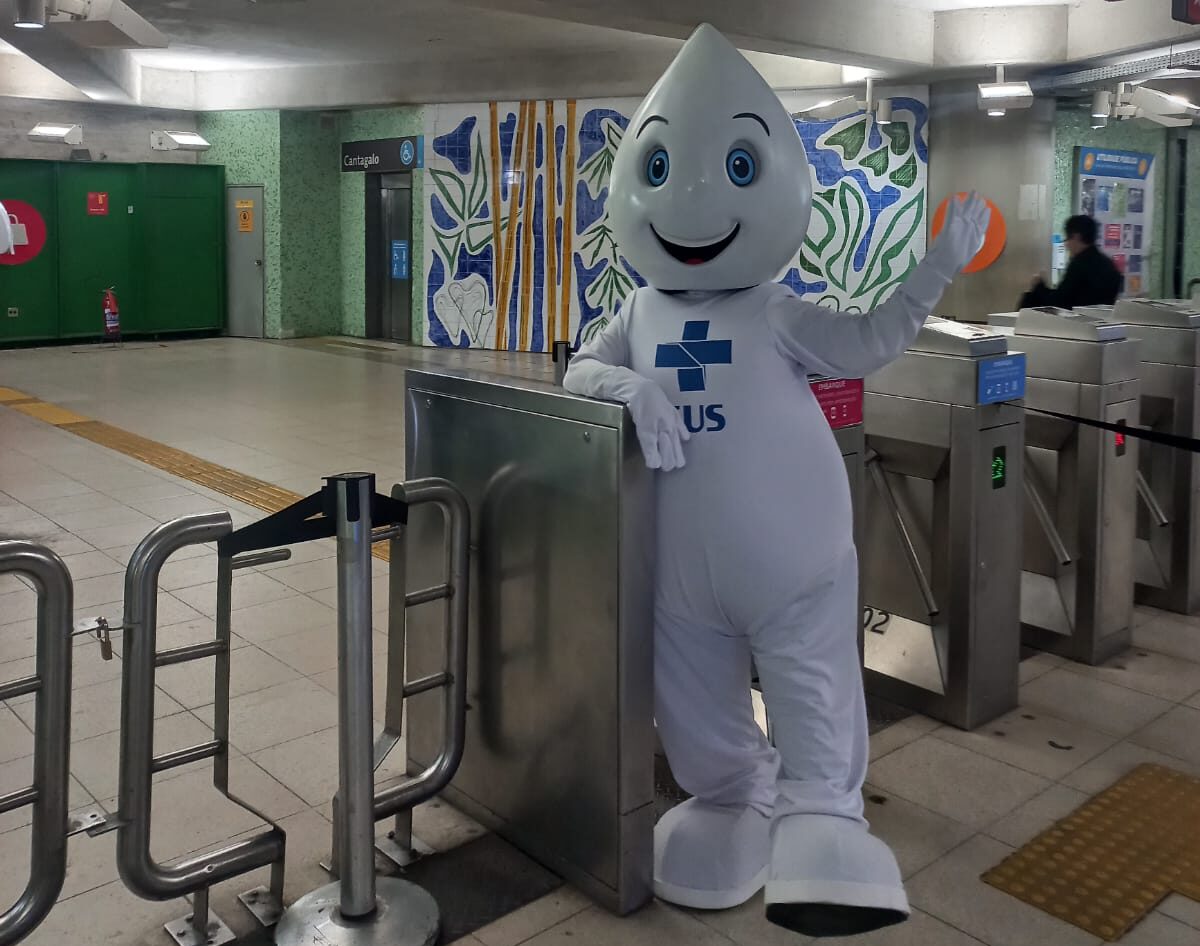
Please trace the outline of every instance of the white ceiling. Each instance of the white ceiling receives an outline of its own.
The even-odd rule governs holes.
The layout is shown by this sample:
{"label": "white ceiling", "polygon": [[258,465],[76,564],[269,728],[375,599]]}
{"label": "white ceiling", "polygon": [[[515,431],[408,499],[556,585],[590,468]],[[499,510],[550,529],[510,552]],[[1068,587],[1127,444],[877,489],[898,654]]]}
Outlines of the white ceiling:
{"label": "white ceiling", "polygon": [[320,107],[493,98],[640,94],[647,89],[699,21],[713,22],[736,42],[776,89],[841,85],[842,65],[908,81],[950,71],[985,73],[993,63],[1055,64],[1157,45],[1196,33],[1170,21],[1170,0],[1021,0],[569,0],[126,0],[127,4],[169,38],[166,50],[82,50],[47,28],[39,41],[10,27],[13,0],[0,0],[0,54],[6,39],[24,53],[0,72],[0,95],[44,96],[63,83],[92,99],[178,108]]}
{"label": "white ceiling", "polygon": [[1033,6],[1077,6],[1080,0],[897,0],[899,5],[921,10],[938,12],[970,9]]}

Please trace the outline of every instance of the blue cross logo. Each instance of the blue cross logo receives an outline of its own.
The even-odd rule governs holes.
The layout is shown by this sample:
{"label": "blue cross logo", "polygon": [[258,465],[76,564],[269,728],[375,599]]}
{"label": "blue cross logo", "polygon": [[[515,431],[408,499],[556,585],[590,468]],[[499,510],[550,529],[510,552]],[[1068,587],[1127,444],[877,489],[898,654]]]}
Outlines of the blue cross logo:
{"label": "blue cross logo", "polygon": [[708,340],[710,322],[706,321],[687,321],[684,326],[682,342],[661,344],[657,348],[655,367],[677,369],[678,386],[681,392],[697,392],[706,390],[706,367],[711,365],[732,363],[732,340]]}

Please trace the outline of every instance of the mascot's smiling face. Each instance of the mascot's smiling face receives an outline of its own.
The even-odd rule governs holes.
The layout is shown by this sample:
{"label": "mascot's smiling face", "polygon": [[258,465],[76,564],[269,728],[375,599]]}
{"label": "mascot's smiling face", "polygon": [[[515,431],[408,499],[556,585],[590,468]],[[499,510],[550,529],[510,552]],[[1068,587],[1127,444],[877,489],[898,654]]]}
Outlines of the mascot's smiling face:
{"label": "mascot's smiling face", "polygon": [[776,278],[800,248],[807,230],[812,200],[812,183],[803,144],[786,109],[761,76],[725,38],[709,25],[699,27],[641,105],[626,130],[614,162],[608,207],[620,252],[654,288],[669,290],[724,290],[750,287]]}

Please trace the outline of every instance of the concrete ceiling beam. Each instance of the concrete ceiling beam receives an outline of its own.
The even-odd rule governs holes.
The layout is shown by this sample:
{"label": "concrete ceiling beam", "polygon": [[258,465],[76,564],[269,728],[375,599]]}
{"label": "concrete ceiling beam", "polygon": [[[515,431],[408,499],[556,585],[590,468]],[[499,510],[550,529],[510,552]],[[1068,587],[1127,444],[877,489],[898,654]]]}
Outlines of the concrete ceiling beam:
{"label": "concrete ceiling beam", "polygon": [[[582,72],[576,56],[537,57],[519,60],[400,63],[284,68],[239,71],[179,73],[167,70],[143,69],[141,84],[141,103],[150,106],[204,110],[227,110],[260,108],[305,109],[359,106],[560,98],[643,96],[674,57],[673,43],[656,55],[606,57],[603,69]],[[770,84],[779,89],[825,88],[842,85],[841,66],[751,54],[751,59]]]}
{"label": "concrete ceiling beam", "polygon": [[1200,39],[1200,29],[1173,21],[1171,14],[1172,4],[1166,0],[1124,0],[1117,2],[1102,0],[1079,0],[1069,11],[1069,21],[1067,59],[1071,61],[1084,61]]}
{"label": "concrete ceiling beam", "polygon": [[127,51],[113,49],[86,49],[75,44],[56,29],[48,28],[37,30],[17,29],[9,22],[0,22],[0,38],[39,65],[80,91],[90,100],[114,104],[137,104],[138,68]]}
{"label": "concrete ceiling beam", "polygon": [[887,70],[930,65],[933,61],[933,16],[928,12],[872,0],[821,0],[799,3],[782,0],[644,0],[457,0],[461,5],[684,40],[700,22],[711,22],[741,49]]}

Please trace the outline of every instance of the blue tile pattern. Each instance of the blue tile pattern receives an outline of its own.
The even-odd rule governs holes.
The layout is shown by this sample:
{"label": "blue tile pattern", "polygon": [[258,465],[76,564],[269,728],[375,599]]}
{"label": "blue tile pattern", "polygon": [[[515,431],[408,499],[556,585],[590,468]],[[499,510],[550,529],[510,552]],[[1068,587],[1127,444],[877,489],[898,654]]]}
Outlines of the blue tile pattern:
{"label": "blue tile pattern", "polygon": [[[534,103],[532,128],[524,128],[522,103],[497,103],[495,129],[488,104],[435,106],[426,110],[425,135],[433,143],[426,170],[425,256],[427,345],[547,351],[552,341],[551,330],[577,344],[601,330],[619,310],[622,300],[644,281],[621,255],[610,228],[606,208],[612,161],[637,101],[575,102],[573,127],[567,128],[568,102],[553,101],[554,128],[548,130],[544,102]],[[827,121],[796,123],[813,169],[815,197],[808,239],[781,280],[804,298],[847,311],[868,311],[888,296],[925,252],[928,109],[924,96],[893,98],[893,124],[883,128],[861,111]],[[527,181],[525,152],[533,134],[534,174]],[[493,134],[499,143],[500,155],[491,154]],[[493,184],[499,192],[499,206],[492,207]],[[546,233],[548,202],[554,231]],[[519,135],[523,151],[513,154]],[[568,195],[573,206],[566,220]]]}

